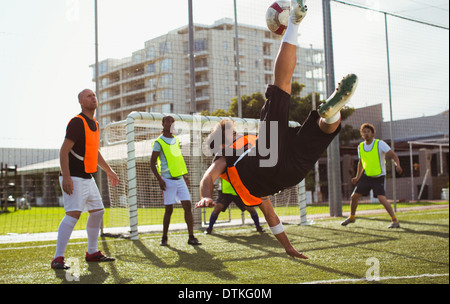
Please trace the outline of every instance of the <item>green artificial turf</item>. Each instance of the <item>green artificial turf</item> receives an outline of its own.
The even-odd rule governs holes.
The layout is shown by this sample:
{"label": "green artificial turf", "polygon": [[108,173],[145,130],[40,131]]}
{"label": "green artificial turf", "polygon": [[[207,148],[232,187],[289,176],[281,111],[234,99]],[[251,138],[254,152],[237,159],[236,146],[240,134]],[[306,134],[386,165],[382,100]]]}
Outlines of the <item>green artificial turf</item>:
{"label": "green artificial turf", "polygon": [[[226,228],[215,229],[213,235],[204,235],[196,230],[196,235],[203,244],[195,247],[187,244],[187,232],[174,232],[169,234],[169,247],[159,247],[160,235],[143,234],[137,242],[127,239],[101,238],[98,248],[108,255],[116,258],[116,262],[97,264],[88,263],[83,260],[87,245],[84,239],[71,240],[66,251],[66,259],[72,266],[71,270],[52,270],[49,265],[55,250],[55,241],[0,244],[0,284],[40,283],[75,284],[105,283],[110,284],[124,283],[177,284],[273,284],[324,283],[374,283],[449,284],[449,209],[433,210],[405,212],[398,214],[401,224],[401,229],[388,229],[389,219],[386,214],[358,216],[356,223],[344,227],[340,225],[342,218],[318,220],[311,226],[285,225],[286,231],[294,247],[308,256],[310,260],[295,260],[287,256],[275,238],[269,231],[263,234],[256,233],[254,227]],[[377,273],[371,270],[375,260],[378,265],[378,280],[371,281]]]}

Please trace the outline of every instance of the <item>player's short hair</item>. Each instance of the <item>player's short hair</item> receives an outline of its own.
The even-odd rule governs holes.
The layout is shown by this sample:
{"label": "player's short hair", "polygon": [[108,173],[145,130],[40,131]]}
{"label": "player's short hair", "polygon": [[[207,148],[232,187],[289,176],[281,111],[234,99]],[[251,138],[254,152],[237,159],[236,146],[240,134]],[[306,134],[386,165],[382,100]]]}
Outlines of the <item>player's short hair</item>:
{"label": "player's short hair", "polygon": [[214,154],[222,150],[222,145],[228,146],[232,144],[232,142],[227,142],[227,138],[226,134],[229,132],[235,132],[235,126],[234,122],[230,119],[224,119],[217,123],[214,127],[208,137],[206,143],[212,153]]}
{"label": "player's short hair", "polygon": [[162,123],[164,123],[167,119],[172,118],[175,122],[175,118],[174,120],[173,116],[169,115],[165,116],[162,118]]}
{"label": "player's short hair", "polygon": [[374,135],[376,132],[375,128],[372,124],[368,123],[363,123],[365,124],[362,124],[360,129],[360,133],[362,136],[363,129],[367,128],[371,130]]}

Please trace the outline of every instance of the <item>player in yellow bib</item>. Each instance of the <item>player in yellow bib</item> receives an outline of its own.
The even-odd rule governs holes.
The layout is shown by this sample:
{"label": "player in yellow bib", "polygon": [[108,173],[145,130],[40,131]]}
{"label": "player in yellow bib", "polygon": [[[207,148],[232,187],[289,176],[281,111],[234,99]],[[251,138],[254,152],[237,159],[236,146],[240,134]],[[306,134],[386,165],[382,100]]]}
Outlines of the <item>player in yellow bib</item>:
{"label": "player in yellow bib", "polygon": [[383,140],[375,139],[375,129],[373,125],[366,123],[360,127],[360,133],[364,140],[358,146],[359,162],[356,177],[352,178],[352,183],[357,185],[351,197],[351,210],[350,217],[340,224],[344,226],[355,222],[355,215],[359,199],[363,196],[367,196],[372,189],[373,195],[377,197],[379,201],[385,208],[391,217],[392,221],[388,228],[399,228],[400,225],[392,208],[385,195],[385,177],[386,173],[385,156],[390,157],[394,162],[396,166],[396,170],[400,175],[402,171],[398,157]]}
{"label": "player in yellow bib", "polygon": [[184,210],[184,215],[188,230],[189,235],[188,244],[193,245],[200,245],[201,243],[194,237],[193,226],[193,216],[191,208],[191,197],[188,189],[189,181],[187,177],[188,170],[180,148],[179,139],[173,135],[171,130],[172,126],[175,121],[172,116],[166,116],[162,118],[163,134],[154,142],[150,165],[152,172],[158,180],[161,189],[163,193],[165,212],[163,222],[163,235],[161,241],[162,246],[168,246],[168,231],[174,203],[181,202]]}
{"label": "player in yellow bib", "polygon": [[221,186],[221,190],[218,191],[218,197],[216,201],[216,205],[211,213],[208,227],[205,232],[207,234],[211,234],[215,223],[220,213],[225,211],[233,201],[236,205],[242,212],[247,211],[249,212],[258,232],[263,233],[264,229],[261,227],[258,214],[254,207],[250,207],[245,205],[244,203],[234,190],[231,184],[224,179],[220,179]]}

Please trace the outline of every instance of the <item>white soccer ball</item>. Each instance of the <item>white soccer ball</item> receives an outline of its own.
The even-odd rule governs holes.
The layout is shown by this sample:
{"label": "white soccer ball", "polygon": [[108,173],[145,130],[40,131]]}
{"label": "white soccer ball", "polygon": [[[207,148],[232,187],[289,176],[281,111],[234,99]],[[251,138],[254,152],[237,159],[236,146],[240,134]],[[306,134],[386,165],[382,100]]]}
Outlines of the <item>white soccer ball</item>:
{"label": "white soccer ball", "polygon": [[267,28],[274,33],[279,35],[283,35],[287,27],[290,14],[290,1],[279,0],[281,1],[275,1],[267,10],[266,14],[266,18]]}

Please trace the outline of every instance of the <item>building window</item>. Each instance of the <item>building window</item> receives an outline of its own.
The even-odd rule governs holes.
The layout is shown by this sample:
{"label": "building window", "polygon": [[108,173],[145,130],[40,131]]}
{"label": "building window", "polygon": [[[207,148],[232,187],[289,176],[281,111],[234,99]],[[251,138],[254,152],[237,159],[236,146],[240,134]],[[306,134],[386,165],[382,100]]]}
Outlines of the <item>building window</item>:
{"label": "building window", "polygon": [[167,59],[169,58],[162,60],[161,65],[161,72],[166,71],[170,71],[172,68],[172,59]]}
{"label": "building window", "polygon": [[155,65],[156,64],[152,63],[148,65],[147,68],[147,73],[155,73],[156,71]]}
{"label": "building window", "polygon": [[171,49],[170,44],[170,42],[163,42],[161,43],[160,44],[160,54],[163,55],[167,53],[170,53]]}
{"label": "building window", "polygon": [[135,54],[133,57],[133,62],[136,63],[140,62],[141,60],[141,54]]}
{"label": "building window", "polygon": [[173,105],[171,104],[163,104],[161,108],[161,112],[166,113],[172,113],[173,109]]}
{"label": "building window", "polygon": [[203,39],[199,40],[195,40],[194,43],[194,52],[199,52],[207,50],[207,41],[206,39]]}
{"label": "building window", "polygon": [[155,56],[155,50],[153,46],[151,47],[149,47],[146,52],[147,59],[148,58],[154,58]]}
{"label": "building window", "polygon": [[171,85],[173,81],[173,77],[172,74],[166,74],[161,77],[161,85],[165,85],[166,86]]}
{"label": "building window", "polygon": [[163,100],[173,100],[173,90],[169,89],[168,89],[161,91],[161,96]]}

